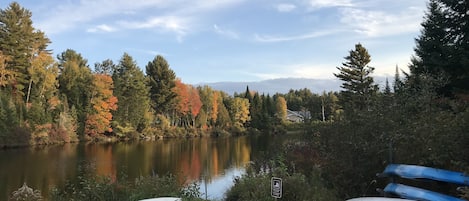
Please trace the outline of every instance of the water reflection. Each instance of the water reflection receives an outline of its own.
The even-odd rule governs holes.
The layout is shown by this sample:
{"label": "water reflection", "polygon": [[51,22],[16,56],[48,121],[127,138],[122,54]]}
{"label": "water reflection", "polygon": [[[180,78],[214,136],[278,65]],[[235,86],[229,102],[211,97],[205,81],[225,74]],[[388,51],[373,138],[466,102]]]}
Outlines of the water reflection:
{"label": "water reflection", "polygon": [[109,144],[70,144],[40,148],[13,149],[0,151],[0,200],[6,200],[9,194],[21,186],[25,181],[32,188],[41,190],[45,196],[52,186],[62,186],[68,180],[74,180],[79,176],[83,176],[88,174],[106,176],[116,179],[122,174],[126,174],[130,180],[143,175],[171,173],[177,175],[180,182],[186,182],[200,181],[202,190],[206,182],[209,198],[221,198],[224,191],[231,185],[233,177],[241,174],[245,165],[256,156],[252,153],[259,152],[269,140],[263,137],[261,141],[257,138],[243,136],[245,137],[226,138],[169,139],[152,142],[125,142]]}

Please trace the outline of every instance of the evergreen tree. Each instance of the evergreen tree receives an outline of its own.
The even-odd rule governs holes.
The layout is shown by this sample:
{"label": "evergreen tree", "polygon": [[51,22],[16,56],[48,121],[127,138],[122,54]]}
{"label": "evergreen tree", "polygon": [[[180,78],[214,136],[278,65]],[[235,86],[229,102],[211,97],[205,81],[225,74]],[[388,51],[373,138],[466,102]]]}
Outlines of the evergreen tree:
{"label": "evergreen tree", "polygon": [[250,90],[249,91],[249,86],[246,86],[246,90],[244,94],[244,98],[248,99],[249,101],[250,102],[251,102],[253,97]]}
{"label": "evergreen tree", "polygon": [[400,77],[400,75],[399,70],[397,64],[396,66],[394,79],[393,88],[394,93],[399,93],[400,91],[403,87],[403,83]]}
{"label": "evergreen tree", "polygon": [[415,58],[413,58],[410,67],[411,75],[409,84],[419,85],[419,77],[424,76],[430,76],[441,79],[442,76],[449,81],[438,90],[440,94],[450,95],[462,90],[468,92],[469,88],[467,84],[469,80],[469,40],[466,36],[469,34],[468,15],[469,9],[467,1],[431,0],[428,5],[428,10],[425,16],[425,21],[421,24],[423,28],[420,36],[416,39]]}
{"label": "evergreen tree", "polygon": [[251,121],[249,122],[251,127],[259,129],[265,129],[265,122],[263,116],[262,105],[262,101],[259,94],[257,93],[255,93],[252,99],[252,101],[250,107]]}
{"label": "evergreen tree", "polygon": [[172,89],[175,87],[176,76],[173,70],[170,69],[169,65],[163,56],[157,55],[153,60],[147,64],[146,69],[146,74],[148,78],[148,85],[150,89],[150,94],[151,104],[154,110],[158,114],[163,114],[168,115],[168,113],[174,109],[176,95]]}
{"label": "evergreen tree", "polygon": [[126,127],[140,132],[149,125],[148,113],[150,112],[149,90],[145,82],[145,77],[143,73],[129,54],[125,53],[124,54],[115,69],[112,76],[114,83],[114,94],[117,98],[117,109],[114,113],[114,122],[119,126]]}
{"label": "evergreen tree", "polygon": [[389,83],[388,78],[386,78],[385,83],[384,94],[386,95],[390,95],[391,93],[391,88]]}
{"label": "evergreen tree", "polygon": [[336,68],[340,71],[338,74],[333,73],[336,77],[343,81],[341,86],[344,90],[340,92],[343,97],[343,99],[352,110],[355,109],[361,110],[366,109],[370,102],[373,95],[378,89],[377,85],[375,84],[371,74],[374,70],[374,68],[367,65],[372,60],[367,50],[359,43],[355,45],[355,50],[350,50],[349,55],[345,57],[347,61],[342,64],[344,66]]}
{"label": "evergreen tree", "polygon": [[17,2],[12,2],[7,9],[0,9],[0,51],[6,56],[10,58],[7,62],[7,69],[15,72],[14,77],[14,81],[12,86],[12,92],[23,97],[28,93],[28,85],[31,76],[28,71],[31,66],[32,60],[41,52],[46,51],[47,46],[50,42],[43,32],[34,29],[31,18],[32,14],[29,10],[22,8]]}

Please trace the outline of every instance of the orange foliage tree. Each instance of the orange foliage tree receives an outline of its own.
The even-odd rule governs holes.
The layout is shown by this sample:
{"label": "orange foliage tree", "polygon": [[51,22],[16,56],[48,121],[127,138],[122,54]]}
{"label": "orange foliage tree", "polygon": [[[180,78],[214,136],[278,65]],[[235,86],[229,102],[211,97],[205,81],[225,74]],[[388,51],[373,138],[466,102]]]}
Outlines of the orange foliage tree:
{"label": "orange foliage tree", "polygon": [[117,98],[113,94],[113,82],[112,78],[108,75],[102,74],[95,74],[93,77],[93,87],[91,103],[92,107],[91,112],[87,116],[85,128],[85,133],[92,137],[105,132],[112,132],[112,129],[110,125],[112,118],[111,110],[117,110]]}
{"label": "orange foliage tree", "polygon": [[192,122],[192,126],[196,125],[195,124],[195,119],[197,115],[198,115],[200,111],[202,106],[202,102],[200,99],[199,92],[196,88],[191,85],[188,85],[189,93],[189,105],[191,118]]}
{"label": "orange foliage tree", "polygon": [[175,86],[173,89],[173,91],[177,94],[177,98],[176,111],[178,113],[181,115],[187,115],[187,114],[189,111],[189,95],[187,85],[186,85],[179,79],[178,78],[175,82]]}
{"label": "orange foliage tree", "polygon": [[180,124],[185,124],[184,120],[188,117],[190,117],[190,125],[193,126],[195,125],[195,118],[199,113],[202,106],[202,102],[201,102],[198,90],[191,85],[184,84],[180,79],[177,79],[175,83],[173,90],[177,95],[177,99],[176,110],[180,117]]}

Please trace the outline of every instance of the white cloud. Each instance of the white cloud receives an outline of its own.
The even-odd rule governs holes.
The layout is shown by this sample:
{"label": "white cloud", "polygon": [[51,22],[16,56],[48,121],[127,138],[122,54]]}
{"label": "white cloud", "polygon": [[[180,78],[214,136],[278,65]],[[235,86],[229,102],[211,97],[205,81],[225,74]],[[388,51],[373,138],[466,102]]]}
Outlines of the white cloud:
{"label": "white cloud", "polygon": [[221,29],[218,25],[214,24],[213,27],[215,32],[220,35],[228,38],[235,39],[239,39],[239,35],[235,32],[230,30]]}
{"label": "white cloud", "polygon": [[415,8],[409,8],[397,13],[395,12],[390,13],[383,11],[369,11],[356,8],[342,8],[341,11],[341,22],[345,24],[358,33],[363,34],[370,37],[385,36],[394,35],[418,31],[420,28],[420,23],[422,19],[423,11]]}
{"label": "white cloud", "polygon": [[340,32],[340,30],[325,30],[321,31],[313,32],[299,35],[287,36],[279,36],[265,35],[261,35],[255,34],[255,40],[259,42],[281,42],[298,40],[302,40],[314,38],[321,37],[333,34]]}
{"label": "white cloud", "polygon": [[282,4],[277,4],[276,7],[277,11],[282,12],[289,12],[293,11],[296,7],[294,4],[280,3]]}
{"label": "white cloud", "polygon": [[162,52],[154,50],[143,49],[135,48],[126,48],[127,51],[132,52],[137,52],[146,54],[154,56],[159,55],[165,56],[166,58],[166,56],[170,56],[169,54]]}
{"label": "white cloud", "polygon": [[185,36],[190,29],[189,22],[191,20],[176,16],[160,16],[158,17],[152,17],[148,19],[140,21],[120,21],[116,23],[123,29],[154,29],[166,32],[172,32],[176,33],[178,41],[182,42],[183,37]]}
{"label": "white cloud", "polygon": [[354,5],[351,0],[310,0],[309,4],[315,9],[329,7],[349,7]]}
{"label": "white cloud", "polygon": [[[174,0],[170,1],[166,0],[135,0],[131,1],[125,0],[81,0],[79,1],[67,1],[62,4],[55,7],[51,7],[47,13],[43,12],[36,16],[38,20],[35,20],[36,27],[44,31],[49,34],[56,34],[68,31],[85,26],[89,23],[109,18],[113,18],[117,21],[121,21],[131,14],[133,20],[132,23],[139,24],[141,28],[153,28],[158,27],[177,32],[179,38],[181,34],[183,27],[177,19],[186,19],[191,18],[195,21],[208,13],[212,11],[217,11],[222,8],[229,7],[245,0]],[[152,13],[157,13],[161,16],[171,15],[173,18],[164,18],[164,20],[173,20],[168,22],[162,22]],[[97,27],[91,28],[85,31],[106,31]],[[148,20],[142,19],[142,16]],[[184,30],[185,33],[190,30]],[[147,10],[151,10],[150,14]]]}
{"label": "white cloud", "polygon": [[87,32],[91,33],[100,32],[113,32],[117,30],[115,28],[105,24],[101,24],[101,25],[96,26],[92,28],[87,29]]}
{"label": "white cloud", "polygon": [[287,64],[280,66],[273,65],[269,67],[270,71],[269,73],[265,73],[253,72],[249,73],[249,75],[257,77],[260,80],[274,79],[281,78],[303,78],[326,79],[333,79],[335,78],[333,74],[335,70],[336,65],[331,63],[331,64],[322,63],[322,64],[311,62],[307,62],[303,63],[295,63]]}

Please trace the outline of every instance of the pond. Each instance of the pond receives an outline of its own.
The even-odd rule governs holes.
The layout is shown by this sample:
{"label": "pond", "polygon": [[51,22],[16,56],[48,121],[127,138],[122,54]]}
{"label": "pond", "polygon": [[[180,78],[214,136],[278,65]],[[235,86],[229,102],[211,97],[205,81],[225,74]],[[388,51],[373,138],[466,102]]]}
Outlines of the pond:
{"label": "pond", "polygon": [[234,176],[240,176],[244,171],[245,165],[268,152],[274,147],[283,142],[282,138],[264,135],[260,136],[250,136],[215,138],[169,139],[154,141],[121,142],[104,144],[88,143],[57,145],[38,148],[23,148],[0,150],[0,200],[7,200],[10,194],[25,182],[32,188],[40,190],[45,197],[51,187],[62,186],[68,181],[73,180],[80,176],[91,175],[109,176],[113,180],[124,173],[129,179],[154,174],[164,175],[170,173],[178,176],[179,181],[199,182],[200,186],[200,191],[210,199],[222,199],[226,190],[232,186]]}

